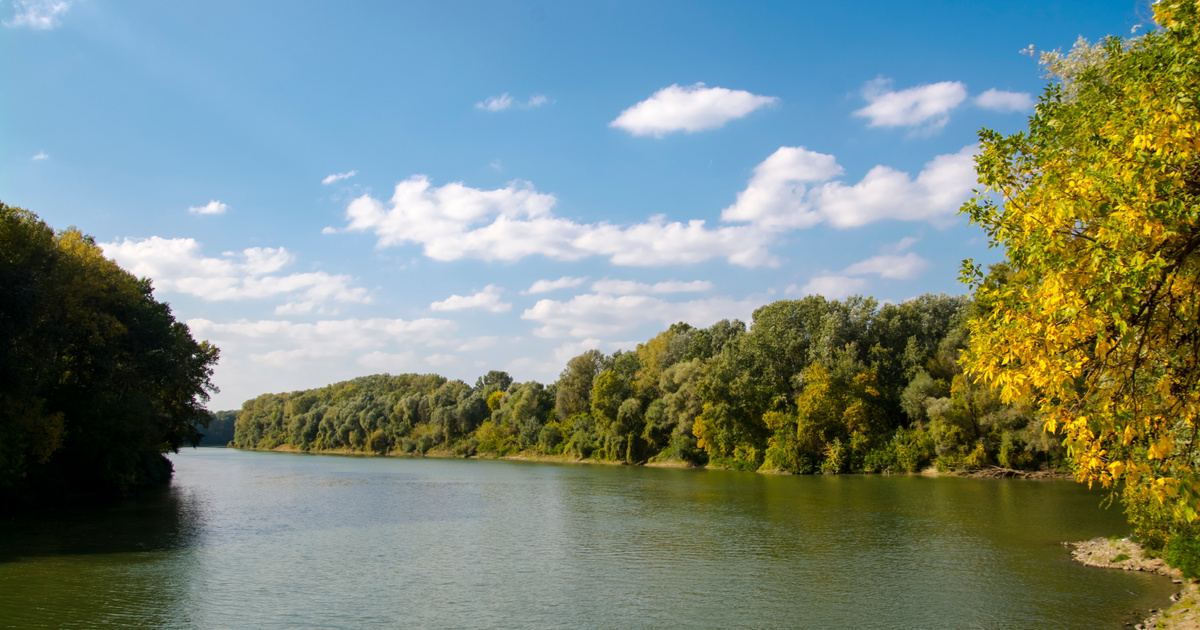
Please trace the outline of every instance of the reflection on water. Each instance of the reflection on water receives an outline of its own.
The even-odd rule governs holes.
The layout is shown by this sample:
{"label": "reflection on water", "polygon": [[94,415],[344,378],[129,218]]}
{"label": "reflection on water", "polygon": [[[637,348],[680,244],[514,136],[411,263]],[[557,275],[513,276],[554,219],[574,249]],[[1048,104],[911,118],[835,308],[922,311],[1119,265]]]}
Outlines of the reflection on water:
{"label": "reflection on water", "polygon": [[393,627],[522,628],[708,627],[939,628],[1119,628],[1137,613],[1165,602],[1171,583],[1155,576],[1089,569],[1072,563],[1059,542],[1123,532],[1121,514],[1097,508],[1100,496],[1070,482],[991,481],[910,477],[785,477],[714,471],[470,461],[309,456],[203,449],[175,455],[176,476],[171,489],[105,511],[66,513],[0,526],[0,627],[389,628]]}
{"label": "reflection on water", "polygon": [[197,488],[166,487],[110,507],[65,509],[0,523],[0,628],[71,628],[109,626],[140,628],[180,626],[186,617],[180,616],[191,573],[180,565],[200,540],[204,530],[204,507]]}

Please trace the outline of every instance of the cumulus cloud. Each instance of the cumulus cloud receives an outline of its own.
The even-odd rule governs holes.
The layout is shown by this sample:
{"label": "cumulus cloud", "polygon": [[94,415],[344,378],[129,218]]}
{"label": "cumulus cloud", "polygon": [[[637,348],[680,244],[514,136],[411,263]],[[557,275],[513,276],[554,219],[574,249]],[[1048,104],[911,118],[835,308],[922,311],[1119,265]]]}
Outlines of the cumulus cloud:
{"label": "cumulus cloud", "polygon": [[824,184],[813,192],[812,200],[826,221],[838,228],[857,227],[874,221],[886,219],[941,222],[953,217],[978,183],[973,160],[979,148],[973,145],[965,147],[957,153],[938,156],[926,164],[915,179],[903,172],[882,165],[873,167],[858,184],[848,185],[837,181]]}
{"label": "cumulus cloud", "polygon": [[670,223],[661,216],[651,217],[648,221],[624,226],[605,223],[579,223],[554,216],[552,209],[558,200],[552,194],[540,193],[529,182],[515,182],[496,190],[479,190],[454,182],[437,188],[422,174],[398,183],[389,204],[367,195],[357,198],[347,208],[348,230],[371,231],[376,235],[379,248],[412,243],[423,245],[425,256],[442,261],[465,259],[514,261],[535,254],[556,260],[573,261],[592,256],[606,256],[614,265],[643,266],[696,263],[719,257],[746,268],[777,264],[766,248],[773,236],[754,226],[732,226],[709,229],[703,220]]}
{"label": "cumulus cloud", "polygon": [[33,161],[40,161],[45,160],[49,158],[48,154],[44,152],[39,152],[30,159]]}
{"label": "cumulus cloud", "polygon": [[1032,109],[1034,105],[1034,98],[1028,93],[1004,91],[992,88],[975,97],[974,101],[977,106],[984,108],[1007,113],[1025,111]]}
{"label": "cumulus cloud", "polygon": [[536,281],[527,289],[520,293],[527,295],[545,293],[566,288],[573,288],[579,286],[588,279],[585,277],[576,277],[564,276],[556,280],[540,279]]}
{"label": "cumulus cloud", "polygon": [[834,156],[810,151],[802,147],[781,147],[754,169],[754,173],[746,188],[738,194],[736,202],[722,211],[723,221],[752,223],[768,229],[781,230],[811,227],[824,219],[806,198],[808,191],[805,184],[823,182],[841,174],[844,170],[836,162]]}
{"label": "cumulus cloud", "polygon": [[391,345],[427,345],[431,341],[456,330],[456,325],[448,320],[425,318],[413,320],[379,318],[363,319],[324,320],[313,323],[298,323],[285,320],[240,320],[224,323],[198,318],[186,321],[195,338],[211,340],[222,349],[223,355],[228,351],[253,363],[279,367],[293,367],[296,362],[303,363],[359,355],[369,356]]}
{"label": "cumulus cloud", "polygon": [[16,28],[25,27],[37,30],[49,30],[58,27],[61,23],[62,16],[69,10],[71,2],[67,0],[13,0],[14,15],[8,20],[4,21],[5,26]]}
{"label": "cumulus cloud", "polygon": [[675,281],[669,281],[659,282],[652,285],[632,281],[603,279],[596,282],[591,287],[593,292],[600,293],[630,295],[664,294],[690,292],[706,292],[713,290],[713,283],[709,281],[693,281],[689,282]]}
{"label": "cumulus cloud", "polygon": [[823,222],[841,228],[856,227],[875,221],[887,219],[942,222],[953,216],[977,184],[973,158],[978,147],[968,146],[957,153],[938,156],[926,165],[915,179],[903,172],[882,165],[872,168],[859,183],[851,185],[838,181],[824,181],[842,173],[833,156],[809,151],[801,147],[782,147],[757,167],[746,189],[738,194],[736,202],[722,211],[723,221],[751,223],[763,229],[779,231],[810,227]]}
{"label": "cumulus cloud", "polygon": [[867,106],[854,112],[855,116],[868,118],[870,127],[924,127],[928,130],[935,130],[945,125],[949,117],[949,112],[967,98],[967,91],[963,82],[951,81],[922,85],[898,91],[892,91],[892,80],[881,77],[865,84],[861,95],[869,102]]}
{"label": "cumulus cloud", "polygon": [[331,174],[322,179],[322,185],[329,185],[339,181],[354,177],[357,173],[355,169],[347,172]]}
{"label": "cumulus cloud", "polygon": [[507,92],[500,95],[489,97],[483,101],[475,103],[475,107],[478,109],[491,112],[497,112],[506,110],[515,107],[522,109],[532,109],[540,107],[549,103],[551,101],[544,95],[537,94],[531,96],[528,100],[523,102],[516,100]]}
{"label": "cumulus cloud", "polygon": [[228,205],[219,201],[213,200],[203,206],[191,207],[187,208],[189,213],[204,215],[218,215],[226,213],[229,207]]}
{"label": "cumulus cloud", "polygon": [[165,239],[156,236],[145,239],[126,239],[100,245],[106,255],[135,275],[153,279],[156,290],[193,295],[208,301],[244,300],[286,295],[293,300],[277,308],[277,314],[294,314],[308,312],[330,302],[355,303],[370,303],[370,297],[365,289],[352,286],[351,276],[312,272],[281,275],[276,273],[294,261],[295,257],[284,248],[248,248],[239,253],[226,252],[219,258],[203,256],[200,242],[187,238]]}
{"label": "cumulus cloud", "polygon": [[474,309],[486,310],[495,313],[502,313],[510,310],[513,304],[502,302],[500,296],[502,289],[489,283],[482,291],[468,296],[452,295],[445,300],[434,302],[429,307],[435,311],[452,311]]}
{"label": "cumulus cloud", "polygon": [[750,300],[738,300],[722,297],[679,302],[669,302],[661,298],[644,295],[617,295],[605,293],[590,293],[576,296],[566,301],[543,299],[522,313],[521,318],[542,324],[535,332],[538,337],[548,338],[575,337],[584,339],[609,337],[626,332],[645,324],[655,324],[665,327],[679,321],[685,321],[695,326],[705,327],[721,319],[734,318],[748,319],[761,302]]}
{"label": "cumulus cloud", "polygon": [[609,126],[625,130],[635,136],[652,136],[659,138],[670,132],[684,131],[689,133],[719,128],[729,121],[743,117],[760,108],[780,101],[775,97],[756,95],[746,91],[718,87],[708,88],[703,82],[688,86],[680,86],[676,84],[660,89],[649,98],[624,110]]}
{"label": "cumulus cloud", "polygon": [[[843,229],[885,219],[948,223],[977,184],[973,158],[978,147],[969,146],[956,153],[934,157],[915,177],[887,166],[875,166],[857,183],[849,184],[837,179],[844,171],[833,156],[798,147],[782,147],[757,166],[747,186],[721,214],[722,222],[740,224],[708,227],[705,220],[668,221],[661,214],[633,224],[583,223],[555,216],[556,196],[537,191],[531,183],[516,181],[496,190],[476,189],[457,182],[435,187],[426,176],[416,175],[397,184],[391,199],[386,202],[364,194],[347,206],[347,231],[372,231],[379,247],[420,244],[426,257],[441,261],[468,259],[510,262],[536,255],[559,261],[575,261],[597,255],[621,266],[653,266],[691,264],[717,259],[750,268],[779,264],[768,249],[779,233],[825,223]],[[567,287],[543,279],[522,293],[531,294]]]}

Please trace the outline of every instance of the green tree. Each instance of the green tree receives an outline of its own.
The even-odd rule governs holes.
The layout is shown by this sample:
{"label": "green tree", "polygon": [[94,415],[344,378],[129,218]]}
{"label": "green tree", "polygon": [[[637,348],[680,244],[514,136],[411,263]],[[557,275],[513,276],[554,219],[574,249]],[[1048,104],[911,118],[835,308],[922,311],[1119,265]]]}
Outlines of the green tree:
{"label": "green tree", "polygon": [[153,299],[150,281],[137,279],[106,258],[92,239],[73,229],[56,233],[30,212],[0,203],[0,295],[6,296],[0,302],[0,492],[17,494],[34,489],[45,494],[66,490],[124,494],[138,486],[162,480],[170,475],[170,464],[161,454],[197,442],[212,415],[201,406],[215,388],[210,381],[218,349],[193,340],[186,325],[175,321],[168,306]]}
{"label": "green tree", "polygon": [[592,349],[570,359],[557,381],[556,402],[556,410],[559,418],[569,418],[577,414],[589,412],[590,406],[590,396],[594,379],[603,367],[604,355],[598,350]]}

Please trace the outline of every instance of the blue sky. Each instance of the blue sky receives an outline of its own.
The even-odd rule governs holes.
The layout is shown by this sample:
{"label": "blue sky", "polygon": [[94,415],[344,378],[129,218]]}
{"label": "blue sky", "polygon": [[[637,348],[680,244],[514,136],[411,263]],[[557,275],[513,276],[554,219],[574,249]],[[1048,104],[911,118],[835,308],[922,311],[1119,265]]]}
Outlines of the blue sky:
{"label": "blue sky", "polygon": [[10,0],[0,6],[0,201],[32,210],[54,227],[78,226],[126,269],[153,278],[157,294],[200,337],[222,347],[211,409],[235,408],[259,393],[298,390],[369,373],[435,372],[470,381],[490,368],[508,370],[517,380],[553,381],[569,358],[587,349],[630,348],[678,320],[704,327],[721,318],[743,318],[765,303],[819,293],[835,299],[857,292],[896,302],[928,292],[963,293],[957,277],[962,258],[993,262],[999,255],[955,212],[975,185],[971,155],[981,126],[1011,133],[1022,129],[1044,84],[1034,58],[1020,50],[1069,48],[1076,39],[1128,34],[1150,11],[1132,2],[985,3],[419,2],[160,3],[95,0]]}

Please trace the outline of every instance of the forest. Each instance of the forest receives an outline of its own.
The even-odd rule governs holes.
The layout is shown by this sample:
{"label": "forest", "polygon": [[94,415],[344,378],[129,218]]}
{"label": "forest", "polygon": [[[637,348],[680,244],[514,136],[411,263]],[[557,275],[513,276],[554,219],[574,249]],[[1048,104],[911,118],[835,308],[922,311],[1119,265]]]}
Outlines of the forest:
{"label": "forest", "polygon": [[431,374],[371,375],[313,390],[264,395],[246,402],[238,415],[232,445],[242,448],[387,453],[498,457],[519,454],[635,464],[662,463],[790,473],[913,472],[934,465],[943,470],[976,470],[990,467],[1029,470],[1060,467],[1066,454],[1060,442],[1026,408],[1001,404],[996,393],[966,377],[957,359],[969,342],[967,326],[974,305],[966,297],[928,294],[896,305],[856,296],[840,301],[815,296],[774,302],[755,310],[751,324],[725,319],[703,329],[679,322],[631,350],[607,355],[593,349],[569,360],[555,383],[516,382],[505,372],[491,371],[471,384]]}

